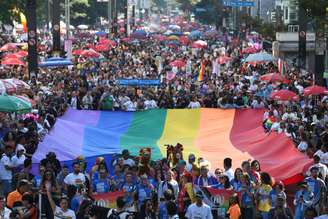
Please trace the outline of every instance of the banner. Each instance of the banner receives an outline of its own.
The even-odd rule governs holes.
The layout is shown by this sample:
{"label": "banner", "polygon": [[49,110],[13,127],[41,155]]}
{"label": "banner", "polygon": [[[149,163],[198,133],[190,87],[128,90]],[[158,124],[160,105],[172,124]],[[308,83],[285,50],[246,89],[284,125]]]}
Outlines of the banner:
{"label": "banner", "polygon": [[218,189],[207,187],[199,187],[194,185],[194,188],[195,192],[200,191],[203,193],[204,197],[203,202],[210,206],[212,210],[216,211],[218,216],[225,218],[227,212],[229,208],[229,200],[232,195],[236,193],[235,191],[231,190],[222,189]]}
{"label": "banner", "polygon": [[28,38],[28,62],[29,76],[36,76],[38,66],[37,61],[38,63],[37,50],[37,32],[36,11],[36,0],[28,0],[27,3],[27,18]]}
{"label": "banner", "polygon": [[52,25],[53,43],[53,51],[55,52],[59,52],[61,48],[60,47],[60,1],[58,0],[53,0],[53,5],[52,10],[53,14],[52,21]]}
{"label": "banner", "polygon": [[118,192],[111,192],[99,194],[93,195],[92,198],[94,199],[97,206],[109,208],[116,208],[116,199],[121,196],[124,196],[124,192],[120,191],[116,191]]}
{"label": "banner", "polygon": [[153,79],[120,79],[117,81],[119,85],[124,86],[142,86],[140,87],[147,86],[159,86],[160,84],[160,80],[156,79],[152,80]]}

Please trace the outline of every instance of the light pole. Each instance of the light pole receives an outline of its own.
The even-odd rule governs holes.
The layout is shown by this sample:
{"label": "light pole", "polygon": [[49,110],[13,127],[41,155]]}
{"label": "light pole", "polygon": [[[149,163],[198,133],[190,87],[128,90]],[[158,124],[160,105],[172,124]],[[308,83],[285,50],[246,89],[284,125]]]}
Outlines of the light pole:
{"label": "light pole", "polygon": [[108,33],[111,33],[112,19],[112,0],[108,0]]}
{"label": "light pole", "polygon": [[66,38],[69,39],[70,35],[70,0],[65,0],[65,9],[66,25],[66,29],[67,33],[66,34]]}

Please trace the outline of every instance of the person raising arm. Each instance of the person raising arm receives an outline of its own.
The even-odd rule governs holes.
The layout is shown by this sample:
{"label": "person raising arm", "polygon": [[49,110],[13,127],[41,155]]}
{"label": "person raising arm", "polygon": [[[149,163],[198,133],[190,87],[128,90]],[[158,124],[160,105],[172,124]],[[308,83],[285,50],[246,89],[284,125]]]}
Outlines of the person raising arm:
{"label": "person raising arm", "polygon": [[46,186],[47,192],[47,196],[52,210],[54,214],[54,219],[76,219],[75,212],[70,209],[68,209],[68,200],[66,197],[62,197],[60,201],[60,207],[56,206],[56,205],[52,198],[51,193],[51,187],[50,183],[47,183]]}

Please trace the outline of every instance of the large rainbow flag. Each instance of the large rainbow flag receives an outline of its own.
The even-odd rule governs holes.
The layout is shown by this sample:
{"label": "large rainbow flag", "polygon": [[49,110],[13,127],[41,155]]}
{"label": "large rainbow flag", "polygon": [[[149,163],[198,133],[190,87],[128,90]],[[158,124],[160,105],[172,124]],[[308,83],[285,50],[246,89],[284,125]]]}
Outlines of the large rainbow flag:
{"label": "large rainbow flag", "polygon": [[58,119],[53,129],[40,144],[33,158],[34,163],[38,163],[49,151],[54,151],[60,161],[72,160],[81,155],[85,157],[93,157],[101,155],[119,153],[124,149],[128,149],[133,155],[138,155],[140,147],[152,147],[152,159],[159,159],[166,156],[166,149],[165,144],[172,144],[181,143],[184,147],[184,158],[186,159],[190,153],[194,153],[197,157],[203,157],[210,161],[212,169],[223,166],[223,158],[232,157],[234,167],[239,167],[244,160],[255,159],[260,161],[262,169],[269,172],[275,179],[285,180],[302,173],[304,168],[310,161],[307,157],[299,152],[289,138],[282,134],[273,133],[269,134],[264,133],[262,126],[263,111],[250,109],[244,110],[236,110],[232,109],[226,110],[201,108],[203,109],[174,109],[170,110],[160,109],[138,112],[85,111],[81,111],[69,109],[64,116]]}

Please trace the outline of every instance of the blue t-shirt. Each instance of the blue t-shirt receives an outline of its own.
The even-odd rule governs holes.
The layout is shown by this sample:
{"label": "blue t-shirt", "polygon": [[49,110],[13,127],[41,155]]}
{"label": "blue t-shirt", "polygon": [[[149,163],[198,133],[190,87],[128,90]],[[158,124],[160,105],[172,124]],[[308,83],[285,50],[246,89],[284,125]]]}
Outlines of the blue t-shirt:
{"label": "blue t-shirt", "polygon": [[241,182],[237,180],[233,179],[230,183],[233,188],[235,192],[240,192],[241,190]]}
{"label": "blue t-shirt", "polygon": [[133,183],[131,184],[124,183],[121,188],[122,192],[123,190],[125,194],[124,193],[125,203],[126,201],[127,205],[129,205],[133,203],[134,196],[134,192],[135,192],[137,188],[136,184]]}
{"label": "blue t-shirt", "polygon": [[140,204],[145,200],[151,198],[151,193],[152,191],[148,186],[146,187],[142,185],[138,185],[137,191],[138,193],[138,200]]}
{"label": "blue t-shirt", "polygon": [[83,197],[82,195],[77,195],[73,197],[71,201],[71,209],[76,212],[79,208],[80,204],[82,203]]}
{"label": "blue t-shirt", "polygon": [[101,193],[106,193],[110,191],[110,189],[109,180],[107,179],[94,179],[93,182],[93,188],[94,192]]}
{"label": "blue t-shirt", "polygon": [[117,176],[118,175],[114,175],[113,178],[114,181],[117,188],[121,188],[124,183],[125,179],[124,181],[123,175]]}
{"label": "blue t-shirt", "polygon": [[166,206],[166,202],[161,202],[159,206],[159,219],[168,219],[168,214]]}

